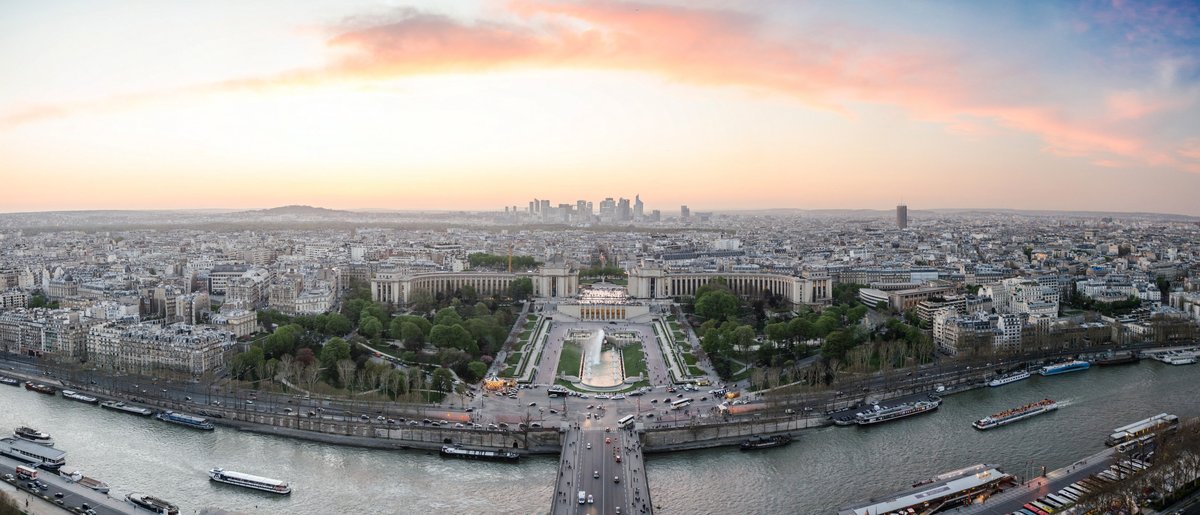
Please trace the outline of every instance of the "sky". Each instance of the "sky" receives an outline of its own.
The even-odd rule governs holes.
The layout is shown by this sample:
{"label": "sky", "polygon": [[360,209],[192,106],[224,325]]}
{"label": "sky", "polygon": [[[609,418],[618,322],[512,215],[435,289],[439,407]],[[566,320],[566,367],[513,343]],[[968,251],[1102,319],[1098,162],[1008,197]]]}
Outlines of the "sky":
{"label": "sky", "polygon": [[337,209],[499,210],[537,198],[559,203],[640,195],[649,211],[797,208],[937,208],[991,208],[1136,211],[1200,215],[1200,3],[1140,1],[887,2],[715,1],[303,1],[6,0],[0,18],[0,212],[90,209],[254,208],[303,203]]}

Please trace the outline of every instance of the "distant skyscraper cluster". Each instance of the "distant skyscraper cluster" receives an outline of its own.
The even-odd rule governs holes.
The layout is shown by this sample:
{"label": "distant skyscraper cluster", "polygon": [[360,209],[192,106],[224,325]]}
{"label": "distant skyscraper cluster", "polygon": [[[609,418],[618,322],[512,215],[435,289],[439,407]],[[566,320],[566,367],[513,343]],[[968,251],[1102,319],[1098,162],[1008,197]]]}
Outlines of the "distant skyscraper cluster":
{"label": "distant skyscraper cluster", "polygon": [[[552,205],[550,200],[534,199],[528,203],[528,208],[522,212],[517,206],[505,207],[505,214],[515,219],[522,219],[545,223],[651,223],[663,221],[661,210],[648,210],[638,194],[634,199],[606,197],[596,207],[592,201],[578,200],[573,204],[563,203]],[[690,217],[687,206],[681,206],[681,219],[686,220]]]}
{"label": "distant skyscraper cluster", "polygon": [[904,229],[908,227],[908,221],[907,208],[906,204],[899,204],[896,208],[896,224],[899,229]]}

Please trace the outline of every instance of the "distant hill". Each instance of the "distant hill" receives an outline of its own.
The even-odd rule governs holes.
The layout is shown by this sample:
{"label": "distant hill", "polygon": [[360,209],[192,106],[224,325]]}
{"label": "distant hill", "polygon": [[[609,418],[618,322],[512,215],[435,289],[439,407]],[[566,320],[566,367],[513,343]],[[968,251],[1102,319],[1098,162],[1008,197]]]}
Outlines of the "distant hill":
{"label": "distant hill", "polygon": [[[910,219],[923,215],[949,216],[1011,215],[1033,217],[1069,217],[1092,218],[1106,217],[1130,219],[1129,218],[1183,221],[1200,221],[1200,217],[1180,214],[1161,213],[1052,210],[1032,210],[1000,208],[949,208],[915,209],[910,206],[908,213]],[[722,214],[746,216],[803,216],[849,218],[862,217],[882,217],[886,218],[894,216],[894,209],[877,210],[871,209],[825,209],[769,208],[750,210],[719,210],[715,212]]]}
{"label": "distant hill", "polygon": [[229,213],[235,216],[304,216],[308,217],[339,216],[352,215],[352,212],[304,205],[289,205],[260,210],[254,210]]}

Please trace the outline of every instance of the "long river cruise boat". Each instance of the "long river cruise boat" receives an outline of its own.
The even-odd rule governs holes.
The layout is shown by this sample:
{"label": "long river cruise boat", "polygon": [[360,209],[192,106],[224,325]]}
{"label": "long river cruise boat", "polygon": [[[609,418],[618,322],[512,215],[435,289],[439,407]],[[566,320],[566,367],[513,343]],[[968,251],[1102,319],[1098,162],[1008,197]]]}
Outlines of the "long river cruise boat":
{"label": "long river cruise boat", "polygon": [[260,490],[280,494],[290,494],[292,490],[289,484],[283,481],[232,471],[228,471],[221,468],[213,468],[208,473],[211,480],[252,489]]}
{"label": "long river cruise boat", "polygon": [[16,379],[9,377],[4,376],[0,376],[0,384],[11,386],[20,386],[20,382]]}
{"label": "long river cruise boat", "polygon": [[149,416],[153,414],[152,410],[145,408],[127,405],[125,403],[117,401],[106,401],[99,404],[101,407],[107,409],[142,416]]}
{"label": "long river cruise boat", "polygon": [[1029,372],[1023,370],[1001,376],[988,382],[988,387],[997,387],[1009,384],[1029,378],[1030,376]]}
{"label": "long river cruise boat", "polygon": [[44,384],[37,384],[28,381],[24,383],[25,388],[28,390],[47,395],[54,395],[56,392],[55,388]]}
{"label": "long river cruise boat", "polygon": [[979,420],[972,423],[973,427],[980,430],[986,430],[1019,421],[1056,410],[1058,406],[1056,402],[1050,399],[1043,399],[1043,400],[1027,404],[1023,406],[999,412]]}
{"label": "long river cruise boat", "polygon": [[1139,362],[1140,358],[1137,354],[1131,351],[1121,351],[1119,352],[1111,352],[1103,355],[1096,358],[1093,363],[1098,366],[1110,366],[1126,364],[1131,364]]}
{"label": "long river cruise boat", "polygon": [[1054,364],[1042,367],[1040,371],[1040,375],[1047,376],[1054,375],[1077,371],[1088,369],[1090,366],[1089,362],[1074,360],[1067,362]]}
{"label": "long river cruise boat", "polygon": [[98,404],[99,400],[95,397],[87,396],[71,390],[63,390],[61,393],[64,398],[88,404]]}
{"label": "long river cruise boat", "polygon": [[1126,442],[1133,441],[1148,434],[1174,430],[1179,428],[1179,419],[1175,414],[1162,413],[1125,426],[1114,429],[1104,443],[1108,446],[1116,446]]}
{"label": "long river cruise boat", "polygon": [[159,498],[145,494],[135,493],[130,493],[126,495],[126,500],[141,510],[150,511],[148,512],[164,515],[179,515],[179,510],[178,506]]}
{"label": "long river cruise boat", "polygon": [[202,430],[212,430],[216,427],[205,418],[188,415],[172,411],[165,411],[155,416],[160,420]]}
{"label": "long river cruise boat", "polygon": [[14,433],[13,433],[15,437],[38,444],[53,447],[54,441],[49,434],[30,427],[22,426],[15,428]]}
{"label": "long river cruise boat", "polygon": [[59,473],[63,478],[69,481],[101,493],[109,494],[110,488],[108,484],[100,480],[83,475],[83,471],[75,471],[70,473]]}
{"label": "long river cruise boat", "polygon": [[501,449],[489,450],[469,449],[453,445],[446,445],[441,447],[440,455],[445,457],[498,461],[517,462],[521,456],[518,453]]}
{"label": "long river cruise boat", "polygon": [[930,514],[969,504],[986,497],[1003,488],[1016,482],[1012,476],[999,470],[996,465],[980,464],[949,472],[916,483],[909,489],[858,502],[839,509],[838,515],[922,514]]}
{"label": "long river cruise boat", "polygon": [[884,408],[876,404],[870,409],[855,414],[853,422],[858,425],[871,425],[894,420],[937,410],[941,403],[941,398],[931,397],[931,399],[904,403]]}
{"label": "long river cruise boat", "polygon": [[0,454],[47,470],[58,471],[65,463],[66,452],[50,447],[15,438],[0,438]]}

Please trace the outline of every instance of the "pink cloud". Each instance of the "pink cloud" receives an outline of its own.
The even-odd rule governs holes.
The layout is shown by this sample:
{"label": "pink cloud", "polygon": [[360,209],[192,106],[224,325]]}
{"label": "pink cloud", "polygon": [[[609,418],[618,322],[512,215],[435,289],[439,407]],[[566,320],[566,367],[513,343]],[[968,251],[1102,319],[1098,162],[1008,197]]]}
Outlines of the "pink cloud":
{"label": "pink cloud", "polygon": [[[1168,99],[1134,92],[1112,92],[1094,108],[1080,114],[1053,103],[1034,88],[1018,87],[1034,81],[1033,72],[1018,65],[999,70],[980,65],[941,42],[856,27],[824,25],[780,32],[761,17],[745,13],[697,8],[632,4],[609,1],[569,2],[515,0],[497,21],[468,22],[407,9],[394,19],[370,24],[361,21],[328,40],[339,60],[328,69],[301,71],[284,76],[231,81],[199,87],[200,91],[275,87],[279,85],[512,69],[574,68],[645,72],[686,83],[724,87],[733,86],[783,94],[816,108],[845,110],[851,101],[900,106],[914,117],[945,124],[950,132],[985,133],[985,122],[1038,136],[1052,154],[1083,158],[1102,165],[1150,165],[1189,169],[1190,152],[1167,151],[1130,128],[1130,123],[1179,106]],[[73,106],[48,106],[10,115],[4,121],[11,124],[62,115]]]}

